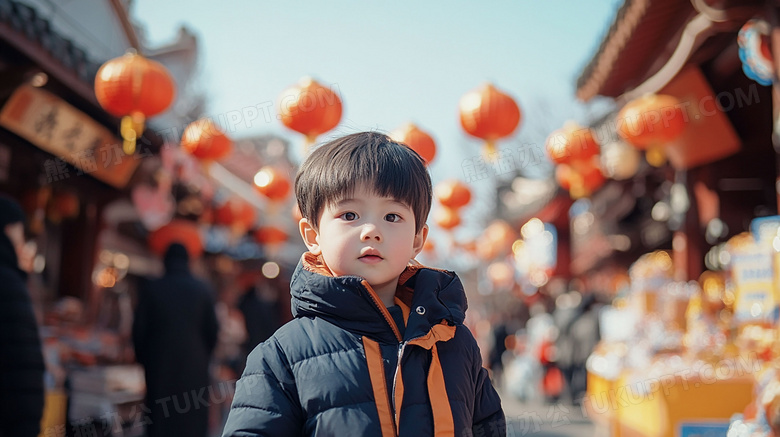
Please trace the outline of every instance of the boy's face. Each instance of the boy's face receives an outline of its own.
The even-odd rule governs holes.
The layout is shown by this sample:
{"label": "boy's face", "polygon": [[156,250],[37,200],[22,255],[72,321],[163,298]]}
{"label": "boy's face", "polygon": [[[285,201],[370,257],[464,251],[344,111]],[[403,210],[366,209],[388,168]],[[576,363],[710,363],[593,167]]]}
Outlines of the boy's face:
{"label": "boy's face", "polygon": [[325,263],[334,276],[355,275],[365,278],[376,292],[394,292],[398,278],[412,258],[420,252],[427,236],[427,224],[419,233],[415,233],[415,216],[410,207],[391,198],[381,197],[362,188],[356,189],[352,198],[343,200],[334,204],[327,205],[322,213],[317,231],[306,219],[301,219],[300,228],[304,241],[311,252],[316,255],[322,255]]}

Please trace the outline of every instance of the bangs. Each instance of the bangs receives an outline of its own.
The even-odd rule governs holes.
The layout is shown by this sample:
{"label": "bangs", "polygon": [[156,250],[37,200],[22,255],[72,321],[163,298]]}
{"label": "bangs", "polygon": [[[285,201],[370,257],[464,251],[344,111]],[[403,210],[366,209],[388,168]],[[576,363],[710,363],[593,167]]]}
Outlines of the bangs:
{"label": "bangs", "polygon": [[[430,208],[432,192],[430,179],[421,157],[407,146],[393,142],[387,136],[377,133],[362,133],[348,136],[322,146],[314,151],[301,168],[296,181],[296,193],[302,215],[308,219],[317,221],[325,206],[353,196],[357,188],[364,188],[381,197],[388,197],[405,204],[411,208],[415,215],[417,232],[425,225]],[[355,135],[362,135],[361,141],[352,141]]]}
{"label": "bangs", "polygon": [[[356,189],[364,188],[381,197],[388,197],[412,207],[415,200],[422,192],[419,182],[412,177],[413,169],[391,154],[387,148],[381,148],[374,157],[367,154],[357,154],[351,157],[335,155],[332,161],[333,167],[330,173],[322,172],[314,188],[318,192],[318,197],[324,199],[328,203],[337,202],[353,196]],[[341,164],[341,160],[350,161]]]}

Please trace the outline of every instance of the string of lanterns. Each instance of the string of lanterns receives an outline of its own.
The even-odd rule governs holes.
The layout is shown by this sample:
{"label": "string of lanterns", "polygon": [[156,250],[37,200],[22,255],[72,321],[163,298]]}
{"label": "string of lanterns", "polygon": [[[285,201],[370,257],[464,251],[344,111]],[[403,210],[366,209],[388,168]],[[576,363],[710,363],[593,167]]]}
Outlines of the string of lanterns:
{"label": "string of lanterns", "polygon": [[[95,82],[95,91],[98,102],[107,112],[121,118],[120,133],[123,139],[123,150],[128,156],[135,153],[137,139],[143,134],[147,120],[167,110],[175,98],[176,87],[170,72],[161,64],[131,51],[122,56],[108,61],[99,69]],[[323,134],[335,128],[341,120],[344,105],[336,92],[307,76],[283,91],[278,100],[279,119],[283,125],[305,136],[305,152]],[[496,151],[496,142],[509,136],[517,129],[521,121],[521,111],[514,99],[491,84],[486,84],[465,94],[459,102],[460,123],[466,134],[484,141],[484,150],[489,156]],[[194,120],[185,128],[179,142],[182,151],[196,159],[209,175],[210,163],[221,161],[231,154],[234,141],[209,118]],[[437,185],[435,193],[442,206],[433,219],[443,229],[451,231],[461,223],[460,210],[470,202],[472,192],[463,182],[449,180]],[[167,242],[183,237],[192,253],[203,253],[203,242],[198,233],[196,224],[179,218],[149,233],[150,248],[158,253]],[[246,202],[238,199],[230,199],[213,209],[213,224],[230,227],[234,234],[244,233],[255,225],[256,217],[255,209]],[[287,199],[291,190],[291,181],[285,173],[271,166],[260,168],[254,178],[254,186],[257,192],[268,200],[271,208]],[[413,123],[407,123],[391,133],[393,139],[407,145],[414,150],[430,165],[436,157],[437,149],[433,136]],[[289,238],[285,231],[276,226],[262,226],[254,230],[254,237],[260,244],[279,244]]]}
{"label": "string of lanterns", "polygon": [[[552,162],[556,164],[555,177],[559,184],[575,198],[589,196],[605,182],[607,176],[616,179],[631,177],[632,171],[621,171],[621,162],[631,162],[635,172],[637,154],[625,146],[644,152],[646,161],[657,167],[666,162],[665,151],[684,131],[686,121],[679,100],[670,95],[650,94],[631,101],[622,108],[617,116],[617,132],[623,142],[613,142],[602,148],[590,129],[570,124],[552,133],[544,145]],[[135,153],[137,139],[143,134],[146,121],[168,109],[175,97],[176,86],[169,72],[160,64],[133,51],[104,63],[99,70],[95,80],[95,94],[100,105],[109,113],[121,118],[120,130],[125,154]],[[507,93],[488,83],[464,94],[458,103],[459,120],[464,133],[483,141],[483,152],[490,159],[495,155],[497,142],[512,135],[521,124],[523,114],[517,102]],[[279,118],[284,126],[305,136],[306,151],[322,135],[338,126],[342,118],[343,102],[337,93],[313,79],[307,77],[283,91],[279,97]],[[199,119],[187,126],[180,140],[181,149],[208,167],[209,162],[221,160],[231,154],[233,141],[210,119]],[[435,186],[435,194],[441,205],[434,214],[434,222],[441,228],[450,232],[461,223],[460,210],[470,202],[472,192],[464,183],[449,179]],[[286,200],[291,192],[291,182],[287,174],[273,167],[264,167],[255,174],[254,183],[256,191],[268,200],[272,208]],[[413,123],[407,123],[391,133],[392,138],[407,145],[418,153],[428,165],[435,160],[437,149],[433,136]],[[239,208],[232,200],[216,209],[216,223],[244,233],[253,226],[256,218],[252,207],[247,204]],[[260,244],[277,244],[289,238],[280,227],[267,226],[255,229],[254,236]],[[493,250],[490,244],[479,244],[484,256]],[[172,235],[170,228],[163,228],[161,235]],[[170,226],[185,234],[180,223]]]}
{"label": "string of lanterns", "polygon": [[556,164],[555,177],[561,187],[569,191],[572,198],[578,198],[590,195],[604,183],[605,179],[600,169],[599,159],[600,147],[591,130],[570,121],[562,128],[550,134],[545,145],[549,157]]}
{"label": "string of lanterns", "polygon": [[666,148],[672,147],[685,130],[687,121],[681,102],[674,96],[662,94],[648,94],[627,103],[616,115],[615,124],[619,140],[609,142],[602,147],[591,129],[569,122],[548,136],[545,147],[548,156],[555,166],[555,178],[561,188],[568,191],[573,199],[588,197],[604,184],[607,177],[617,180],[628,179],[636,173],[640,165],[638,152],[644,152],[645,161],[658,168],[666,163]]}
{"label": "string of lanterns", "polygon": [[461,223],[459,210],[467,205],[471,199],[471,191],[467,185],[456,179],[448,179],[437,184],[434,188],[434,194],[441,206],[434,214],[434,221],[442,230],[451,231]]}

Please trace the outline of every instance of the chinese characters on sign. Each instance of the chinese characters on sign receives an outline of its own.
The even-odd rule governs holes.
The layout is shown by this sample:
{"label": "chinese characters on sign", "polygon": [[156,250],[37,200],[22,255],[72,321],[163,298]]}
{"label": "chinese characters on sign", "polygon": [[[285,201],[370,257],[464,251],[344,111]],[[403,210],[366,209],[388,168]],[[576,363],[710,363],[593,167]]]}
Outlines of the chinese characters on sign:
{"label": "chinese characters on sign", "polygon": [[71,170],[66,163],[76,168],[76,175],[88,174],[117,188],[121,188],[125,186],[139,163],[139,158],[152,155],[147,148],[132,156],[125,156],[122,151],[121,142],[110,131],[87,115],[51,93],[28,85],[23,85],[17,89],[0,111],[0,124],[25,139],[55,156],[43,163],[48,183],[69,179]]}

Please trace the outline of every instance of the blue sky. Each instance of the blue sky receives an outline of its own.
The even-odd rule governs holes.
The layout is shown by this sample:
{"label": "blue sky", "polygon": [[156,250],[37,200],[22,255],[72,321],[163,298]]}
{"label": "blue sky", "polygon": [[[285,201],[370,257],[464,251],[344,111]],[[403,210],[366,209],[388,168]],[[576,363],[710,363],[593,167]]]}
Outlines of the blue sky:
{"label": "blue sky", "polygon": [[[171,41],[182,23],[198,35],[201,49],[200,87],[209,95],[208,114],[218,114],[276,100],[283,90],[307,75],[339,91],[345,106],[341,125],[329,135],[372,129],[389,131],[412,120],[435,137],[439,153],[430,170],[434,182],[462,175],[461,162],[479,155],[481,141],[468,137],[459,126],[457,104],[462,95],[488,81],[516,98],[523,112],[522,126],[502,145],[516,149],[521,142],[543,144],[545,135],[570,118],[583,119],[586,110],[573,99],[576,79],[598,46],[622,1],[612,0],[585,1],[577,0],[468,2],[464,1],[390,2],[358,1],[231,1],[223,2],[134,0],[132,14],[145,27],[148,40],[153,46]],[[302,136],[285,128],[274,116],[270,121],[257,121],[232,133],[235,138],[265,133],[278,133],[296,144],[302,144]],[[493,180],[473,189],[487,197]]]}

